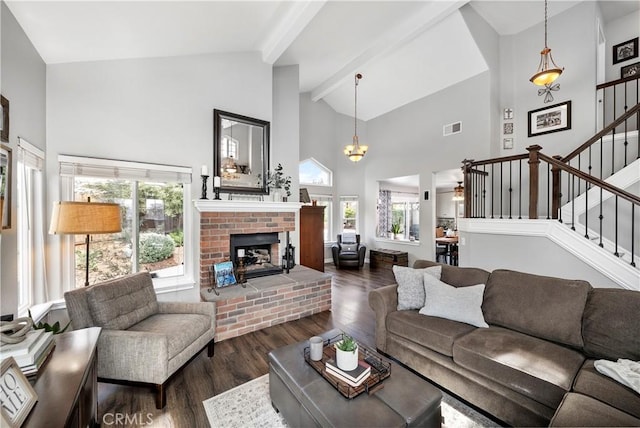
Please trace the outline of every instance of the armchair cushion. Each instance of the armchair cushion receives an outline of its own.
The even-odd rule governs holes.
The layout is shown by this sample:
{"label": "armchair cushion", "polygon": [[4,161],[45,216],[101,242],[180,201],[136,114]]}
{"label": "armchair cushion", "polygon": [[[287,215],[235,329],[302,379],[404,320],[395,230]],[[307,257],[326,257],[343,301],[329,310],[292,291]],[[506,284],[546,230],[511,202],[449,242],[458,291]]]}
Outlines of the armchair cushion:
{"label": "armchair cushion", "polygon": [[348,243],[343,243],[340,245],[341,249],[341,254],[343,255],[346,253],[353,253],[357,255],[357,251],[359,246],[360,245],[356,243],[352,243],[346,244]]}
{"label": "armchair cushion", "polygon": [[[110,329],[125,330],[148,317],[159,312],[159,307],[149,272],[142,272],[98,284],[87,289],[87,300],[94,322],[98,326]],[[112,285],[117,280],[117,286]]]}

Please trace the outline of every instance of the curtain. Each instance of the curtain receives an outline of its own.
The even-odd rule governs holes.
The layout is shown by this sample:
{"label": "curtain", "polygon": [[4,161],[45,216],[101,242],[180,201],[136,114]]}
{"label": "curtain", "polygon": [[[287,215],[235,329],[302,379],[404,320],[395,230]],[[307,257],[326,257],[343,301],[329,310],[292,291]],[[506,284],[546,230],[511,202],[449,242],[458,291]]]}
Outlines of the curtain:
{"label": "curtain", "polygon": [[387,190],[379,190],[378,201],[378,224],[377,237],[387,237],[387,233],[391,230],[392,214],[391,191]]}

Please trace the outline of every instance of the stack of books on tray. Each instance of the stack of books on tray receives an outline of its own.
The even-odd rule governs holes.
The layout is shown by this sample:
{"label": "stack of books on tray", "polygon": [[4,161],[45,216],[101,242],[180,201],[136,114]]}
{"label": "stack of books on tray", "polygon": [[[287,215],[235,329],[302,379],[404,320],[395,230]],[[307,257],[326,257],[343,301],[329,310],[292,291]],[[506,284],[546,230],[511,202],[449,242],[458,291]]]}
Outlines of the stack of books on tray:
{"label": "stack of books on tray", "polygon": [[52,332],[45,332],[44,329],[34,329],[27,333],[25,339],[21,342],[14,344],[4,344],[0,349],[0,360],[11,357],[13,357],[20,368],[24,375],[29,376],[36,375],[38,371],[55,345]]}
{"label": "stack of books on tray", "polygon": [[344,371],[337,367],[335,360],[331,359],[325,362],[326,372],[340,381],[354,387],[358,387],[367,380],[371,372],[371,367],[365,362],[359,359],[356,369],[349,371]]}

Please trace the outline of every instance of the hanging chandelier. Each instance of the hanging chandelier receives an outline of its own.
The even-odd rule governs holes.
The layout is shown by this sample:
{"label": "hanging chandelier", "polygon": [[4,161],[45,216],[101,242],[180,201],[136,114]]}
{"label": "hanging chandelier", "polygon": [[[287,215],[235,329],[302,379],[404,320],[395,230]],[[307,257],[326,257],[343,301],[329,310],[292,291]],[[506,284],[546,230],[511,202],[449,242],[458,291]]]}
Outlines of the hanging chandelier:
{"label": "hanging chandelier", "polygon": [[354,115],[354,133],[353,140],[352,144],[345,146],[344,153],[351,161],[356,162],[360,161],[366,153],[368,149],[368,145],[360,145],[359,142],[357,132],[357,89],[359,81],[362,77],[358,72],[355,76],[355,80]]}
{"label": "hanging chandelier", "polygon": [[464,200],[464,188],[462,185],[462,181],[458,181],[458,185],[454,189],[454,195],[452,199],[454,201],[460,201]]}
{"label": "hanging chandelier", "polygon": [[536,85],[541,86],[551,85],[560,75],[563,72],[564,68],[559,68],[553,60],[550,49],[547,44],[547,0],[545,0],[544,36],[544,41],[545,45],[544,49],[540,52],[541,56],[540,63],[536,73],[529,80]]}

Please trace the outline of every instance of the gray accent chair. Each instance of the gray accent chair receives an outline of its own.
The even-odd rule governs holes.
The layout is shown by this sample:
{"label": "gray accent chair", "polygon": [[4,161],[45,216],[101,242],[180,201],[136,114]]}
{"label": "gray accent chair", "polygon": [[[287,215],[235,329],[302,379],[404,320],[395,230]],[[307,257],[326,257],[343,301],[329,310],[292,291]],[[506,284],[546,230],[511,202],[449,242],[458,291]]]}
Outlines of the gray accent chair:
{"label": "gray accent chair", "polygon": [[114,383],[152,385],[156,392],[156,408],[161,409],[166,405],[165,386],[172,376],[207,347],[209,357],[213,356],[216,310],[214,302],[158,302],[150,275],[147,271],[110,280],[99,284],[70,291],[64,295],[69,316],[74,329],[98,326],[103,328],[98,342],[97,375],[99,381]]}

